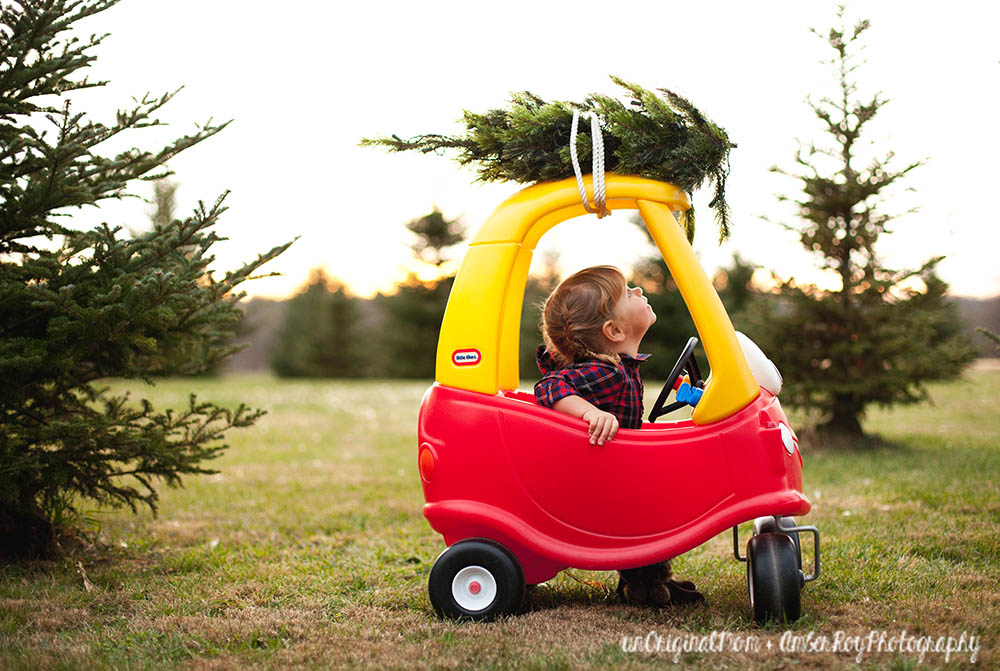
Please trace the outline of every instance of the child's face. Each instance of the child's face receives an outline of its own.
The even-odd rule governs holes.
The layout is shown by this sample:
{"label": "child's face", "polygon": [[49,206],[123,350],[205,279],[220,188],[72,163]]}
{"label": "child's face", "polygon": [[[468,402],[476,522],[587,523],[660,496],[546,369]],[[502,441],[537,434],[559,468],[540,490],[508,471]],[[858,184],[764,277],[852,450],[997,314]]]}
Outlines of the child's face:
{"label": "child's face", "polygon": [[621,323],[622,328],[629,338],[641,339],[648,329],[656,321],[656,316],[644,295],[640,287],[627,288],[624,294],[615,305],[615,309]]}

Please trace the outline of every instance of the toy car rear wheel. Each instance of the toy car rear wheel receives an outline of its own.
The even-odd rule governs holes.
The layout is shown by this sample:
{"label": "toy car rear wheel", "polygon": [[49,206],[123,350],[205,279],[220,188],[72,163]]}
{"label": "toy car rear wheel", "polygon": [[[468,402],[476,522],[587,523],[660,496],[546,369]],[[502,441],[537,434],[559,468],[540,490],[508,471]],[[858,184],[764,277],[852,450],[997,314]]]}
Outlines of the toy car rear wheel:
{"label": "toy car rear wheel", "polygon": [[431,603],[439,617],[480,621],[492,620],[501,615],[513,613],[520,607],[525,591],[525,582],[522,568],[514,555],[501,544],[491,540],[479,538],[460,541],[447,548],[435,561],[429,577],[428,588]]}
{"label": "toy car rear wheel", "polygon": [[797,620],[801,615],[801,573],[798,565],[795,544],[788,535],[778,532],[770,532],[752,536],[749,541],[747,551],[747,572],[750,601],[755,622],[763,624],[769,621],[790,622]]}

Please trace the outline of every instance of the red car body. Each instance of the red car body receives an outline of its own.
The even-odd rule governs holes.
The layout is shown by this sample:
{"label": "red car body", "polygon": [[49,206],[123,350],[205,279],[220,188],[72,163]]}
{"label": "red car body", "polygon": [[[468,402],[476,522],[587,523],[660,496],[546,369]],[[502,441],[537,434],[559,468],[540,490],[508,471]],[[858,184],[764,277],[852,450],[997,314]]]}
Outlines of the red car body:
{"label": "red car body", "polygon": [[765,515],[801,516],[812,506],[801,490],[802,460],[795,437],[777,398],[762,387],[759,396],[743,409],[724,420],[699,426],[689,420],[643,424],[642,429],[622,429],[604,446],[591,445],[584,421],[537,405],[531,394],[514,390],[492,395],[433,384],[425,394],[420,408],[418,461],[425,499],[424,515],[449,546],[466,538],[495,539],[516,555],[528,584],[542,583],[566,568],[613,570],[641,566],[678,556],[743,522]]}

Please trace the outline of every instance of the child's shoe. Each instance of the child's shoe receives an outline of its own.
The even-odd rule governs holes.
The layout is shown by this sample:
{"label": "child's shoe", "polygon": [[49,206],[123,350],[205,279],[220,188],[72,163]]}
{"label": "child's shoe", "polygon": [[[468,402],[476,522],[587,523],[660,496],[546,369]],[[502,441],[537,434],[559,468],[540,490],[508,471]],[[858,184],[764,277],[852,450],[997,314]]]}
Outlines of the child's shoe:
{"label": "child's shoe", "polygon": [[653,581],[658,591],[661,585],[669,594],[668,603],[682,605],[705,602],[704,596],[696,590],[693,582],[685,580],[679,581],[673,579],[670,561],[648,567],[653,570]]}
{"label": "child's shoe", "polygon": [[673,602],[672,593],[669,589],[668,584],[672,575],[669,561],[643,567],[639,570],[643,572],[643,578],[646,585],[649,605],[659,607],[669,606]]}
{"label": "child's shoe", "polygon": [[627,604],[646,605],[648,601],[648,595],[645,582],[642,578],[642,568],[633,568],[619,571],[619,581],[616,590],[617,595],[622,602]]}
{"label": "child's shoe", "polygon": [[694,588],[694,584],[689,581],[679,581],[671,580],[666,583],[667,590],[669,590],[672,602],[678,604],[684,605],[698,603],[702,603],[706,601],[705,597]]}
{"label": "child's shoe", "polygon": [[704,596],[697,591],[691,581],[677,581],[672,579],[672,573],[669,561],[633,569],[619,571],[620,579],[616,591],[623,603],[664,607],[674,604],[681,605],[704,602]]}

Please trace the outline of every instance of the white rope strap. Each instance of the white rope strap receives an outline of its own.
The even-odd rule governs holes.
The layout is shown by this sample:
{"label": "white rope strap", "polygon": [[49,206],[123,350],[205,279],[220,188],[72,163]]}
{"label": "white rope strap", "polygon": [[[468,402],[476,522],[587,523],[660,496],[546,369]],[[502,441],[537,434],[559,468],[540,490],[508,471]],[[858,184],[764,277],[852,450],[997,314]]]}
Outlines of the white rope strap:
{"label": "white rope strap", "polygon": [[612,213],[606,206],[604,147],[600,120],[596,112],[590,112],[592,147],[592,170],[594,193],[594,207],[589,203],[576,150],[576,139],[579,117],[579,110],[574,109],[571,129],[570,146],[571,158],[583,206],[587,212],[597,214],[599,219]]}

